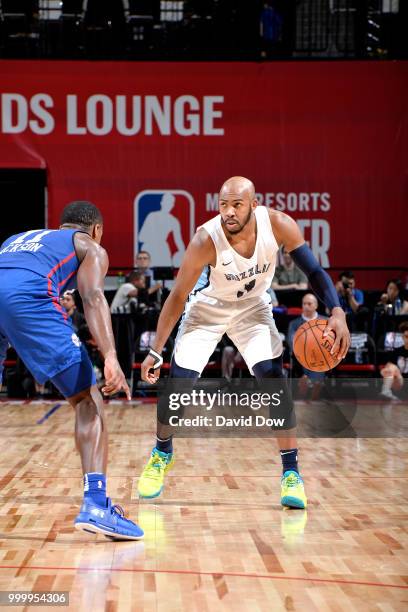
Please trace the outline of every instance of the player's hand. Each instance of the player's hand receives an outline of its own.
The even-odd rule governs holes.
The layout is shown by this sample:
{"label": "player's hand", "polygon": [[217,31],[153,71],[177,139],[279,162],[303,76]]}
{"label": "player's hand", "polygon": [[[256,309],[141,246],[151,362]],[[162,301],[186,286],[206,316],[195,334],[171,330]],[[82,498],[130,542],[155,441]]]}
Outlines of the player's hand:
{"label": "player's hand", "polygon": [[154,368],[154,365],[156,361],[154,357],[148,354],[141,365],[141,376],[142,380],[151,384],[155,384],[160,376],[160,368],[157,368],[152,372],[149,371]]}
{"label": "player's hand", "polygon": [[323,337],[327,336],[330,331],[334,332],[336,337],[330,354],[334,356],[339,356],[342,360],[346,355],[350,345],[350,334],[348,329],[344,312],[340,307],[333,308],[332,314],[328,321],[326,328],[323,333]]}
{"label": "player's hand", "polygon": [[131,393],[124,374],[115,355],[109,355],[105,357],[104,370],[105,384],[102,388],[102,392],[106,395],[111,395],[122,390],[126,393],[126,398],[131,401]]}

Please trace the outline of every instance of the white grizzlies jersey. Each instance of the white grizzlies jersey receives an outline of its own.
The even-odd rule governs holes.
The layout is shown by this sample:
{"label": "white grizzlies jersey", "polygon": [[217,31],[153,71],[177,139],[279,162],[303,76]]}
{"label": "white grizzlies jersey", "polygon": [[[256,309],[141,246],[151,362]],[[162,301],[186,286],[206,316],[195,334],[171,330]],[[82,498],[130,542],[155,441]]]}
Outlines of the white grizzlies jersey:
{"label": "white grizzlies jersey", "polygon": [[209,266],[204,271],[192,293],[193,301],[202,301],[213,304],[213,300],[237,302],[252,298],[261,297],[267,302],[271,302],[267,292],[271,285],[275,270],[277,252],[279,248],[272,231],[268,210],[265,206],[256,206],[255,211],[257,234],[255,249],[251,258],[242,257],[229,243],[222,228],[220,214],[201,226],[210,235],[216,250],[216,267]]}

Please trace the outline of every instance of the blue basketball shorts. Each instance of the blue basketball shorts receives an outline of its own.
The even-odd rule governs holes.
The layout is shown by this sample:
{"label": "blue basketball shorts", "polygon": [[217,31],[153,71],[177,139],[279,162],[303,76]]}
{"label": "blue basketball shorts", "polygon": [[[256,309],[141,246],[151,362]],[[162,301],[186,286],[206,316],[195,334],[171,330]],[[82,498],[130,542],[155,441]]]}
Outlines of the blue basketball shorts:
{"label": "blue basketball shorts", "polygon": [[7,338],[38,383],[43,384],[48,380],[52,381],[65,397],[70,397],[96,383],[93,368],[86,350],[82,345],[74,330],[67,314],[59,302],[58,297],[51,295],[47,279],[28,270],[18,269],[0,269],[0,332]]}

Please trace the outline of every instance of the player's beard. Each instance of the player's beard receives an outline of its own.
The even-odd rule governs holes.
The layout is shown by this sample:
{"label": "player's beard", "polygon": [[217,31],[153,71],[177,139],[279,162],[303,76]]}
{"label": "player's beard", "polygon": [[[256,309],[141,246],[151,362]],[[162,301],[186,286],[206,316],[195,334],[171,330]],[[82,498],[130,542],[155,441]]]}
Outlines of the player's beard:
{"label": "player's beard", "polygon": [[233,228],[229,228],[225,221],[221,218],[222,225],[223,225],[226,231],[230,234],[236,234],[242,231],[248,223],[250,220],[253,212],[252,209],[250,209],[246,218],[243,223],[241,223],[237,220],[235,218],[236,224]]}

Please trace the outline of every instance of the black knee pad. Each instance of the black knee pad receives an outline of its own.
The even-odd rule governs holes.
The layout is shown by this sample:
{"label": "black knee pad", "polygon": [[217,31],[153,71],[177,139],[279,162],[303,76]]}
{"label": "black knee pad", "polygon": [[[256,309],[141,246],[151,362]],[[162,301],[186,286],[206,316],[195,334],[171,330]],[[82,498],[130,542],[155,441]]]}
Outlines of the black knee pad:
{"label": "black knee pad", "polygon": [[189,369],[184,368],[178,365],[173,357],[171,361],[170,368],[169,376],[172,378],[176,378],[193,379],[196,381],[199,377],[199,372]]}
{"label": "black knee pad", "polygon": [[[285,417],[285,425],[284,429],[293,429],[296,425],[296,417],[294,409],[294,405],[292,396],[288,381],[283,371],[283,361],[282,356],[276,358],[262,361],[254,365],[252,369],[259,384],[262,380],[275,378],[276,379],[283,379],[279,384],[282,391],[280,408],[274,408],[271,404],[269,411],[270,418]],[[274,384],[272,391],[277,391]]]}
{"label": "black knee pad", "polygon": [[258,381],[264,378],[285,378],[283,370],[283,362],[282,355],[274,359],[270,359],[259,362],[252,367],[254,374]]}
{"label": "black knee pad", "polygon": [[[158,401],[157,410],[157,414],[159,422],[164,425],[168,425],[170,416],[174,416],[175,413],[169,408],[169,404],[168,395],[174,392],[180,392],[180,384],[177,379],[183,379],[183,387],[182,391],[187,393],[192,390],[199,377],[199,372],[179,366],[173,357],[171,361],[169,376],[167,380],[163,382],[163,386]],[[182,417],[185,409],[181,408],[177,410],[177,416]]]}

